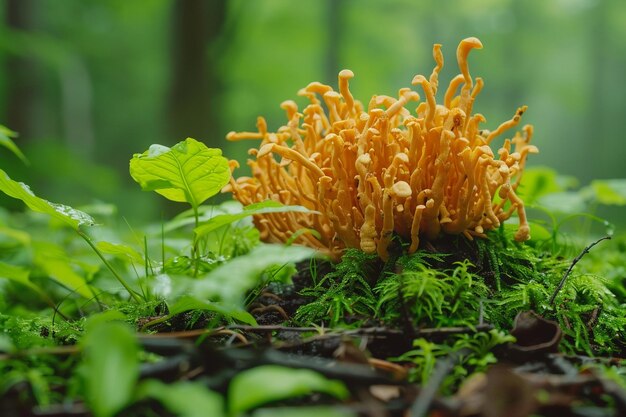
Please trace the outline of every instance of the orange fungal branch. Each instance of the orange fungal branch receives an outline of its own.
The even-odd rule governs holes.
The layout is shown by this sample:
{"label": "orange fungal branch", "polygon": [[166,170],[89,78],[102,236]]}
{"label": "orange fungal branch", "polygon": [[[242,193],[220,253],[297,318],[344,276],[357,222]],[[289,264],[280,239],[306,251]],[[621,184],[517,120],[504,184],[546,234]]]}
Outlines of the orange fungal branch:
{"label": "orange fungal branch", "polygon": [[[473,103],[484,85],[482,78],[471,78],[467,60],[471,49],[482,49],[482,43],[474,37],[461,40],[456,53],[460,74],[454,77],[445,91],[443,105],[436,102],[440,71],[444,63],[440,45],[435,45],[432,53],[437,64],[429,78],[417,74],[411,83],[421,89],[426,100],[419,102],[421,95],[409,88],[400,89],[398,97],[374,96],[365,108],[350,92],[349,83],[354,76],[351,70],[341,70],[338,78],[339,92],[316,81],[298,92],[311,102],[301,111],[293,100],[281,104],[287,115],[287,124],[274,132],[268,132],[264,118],[258,117],[257,132],[228,133],[228,140],[261,140],[258,149],[250,149],[252,176],[232,179],[227,189],[244,205],[271,199],[289,205],[301,205],[319,213],[273,213],[254,216],[264,242],[286,242],[299,229],[315,229],[317,234],[299,233],[295,243],[314,247],[338,259],[345,247],[356,247],[385,259],[394,234],[409,242],[409,253],[418,250],[420,239],[435,239],[442,234],[463,234],[469,238],[481,237],[517,212],[519,227],[515,237],[519,241],[530,239],[530,233],[523,202],[516,194],[528,155],[539,151],[530,142],[534,130],[527,125],[494,154],[490,145],[497,137],[519,124],[527,106],[520,107],[512,118],[490,132],[478,127],[487,120],[480,114],[472,114]],[[237,162],[231,162],[231,171],[238,167]]]}

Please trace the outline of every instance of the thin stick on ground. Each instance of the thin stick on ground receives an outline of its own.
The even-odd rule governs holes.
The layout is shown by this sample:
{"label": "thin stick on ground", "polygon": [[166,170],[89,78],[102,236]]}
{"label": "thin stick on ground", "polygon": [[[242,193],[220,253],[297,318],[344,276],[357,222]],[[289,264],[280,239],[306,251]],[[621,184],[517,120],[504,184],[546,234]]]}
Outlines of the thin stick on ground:
{"label": "thin stick on ground", "polygon": [[559,283],[557,287],[553,293],[548,303],[553,306],[557,295],[562,289],[567,279],[574,267],[582,258],[586,254],[597,244],[604,240],[610,240],[612,236],[606,236],[597,240],[586,247],[583,250],[572,262]]}
{"label": "thin stick on ground", "polygon": [[444,379],[453,369],[460,359],[471,353],[469,349],[465,348],[451,354],[447,357],[438,361],[432,374],[428,382],[421,390],[418,396],[410,408],[410,417],[423,417],[427,415],[429,409],[435,398]]}

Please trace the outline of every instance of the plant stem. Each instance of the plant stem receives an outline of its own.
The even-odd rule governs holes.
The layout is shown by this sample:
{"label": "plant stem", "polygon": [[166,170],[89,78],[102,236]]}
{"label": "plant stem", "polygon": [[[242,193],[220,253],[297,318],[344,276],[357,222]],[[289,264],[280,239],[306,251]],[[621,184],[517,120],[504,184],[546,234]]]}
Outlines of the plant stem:
{"label": "plant stem", "polygon": [[149,274],[149,262],[148,247],[147,238],[144,234],[144,255],[145,261],[144,259],[145,265],[145,277],[148,278]]}
{"label": "plant stem", "polygon": [[563,287],[567,279],[574,267],[582,258],[585,254],[589,252],[591,248],[592,248],[599,243],[604,240],[610,240],[612,236],[606,236],[597,240],[586,247],[583,250],[572,262],[559,283],[557,287],[553,293],[549,301],[549,305],[554,305],[554,300],[555,302],[556,297]]}
{"label": "plant stem", "polygon": [[142,301],[138,294],[134,291],[132,289],[124,279],[117,272],[113,267],[106,259],[93,242],[82,230],[77,230],[77,232],[88,244],[100,258],[108,269],[127,291],[136,302],[140,302]]}
{"label": "plant stem", "polygon": [[420,417],[427,416],[431,405],[447,375],[450,374],[456,365],[462,362],[463,358],[467,357],[472,351],[468,348],[464,348],[450,354],[445,358],[438,360],[427,383],[421,389],[416,399],[413,403],[408,414],[411,417]]}
{"label": "plant stem", "polygon": [[149,328],[154,325],[159,324],[165,322],[173,317],[172,315],[164,315],[166,316],[159,317],[155,319],[153,319],[144,324],[141,328],[141,332],[144,332]]}
{"label": "plant stem", "polygon": [[[199,263],[200,259],[198,247],[198,242],[194,234],[193,240],[192,257],[194,261],[194,267],[193,278],[197,277],[198,272],[199,268]],[[196,205],[192,205],[194,214],[195,225],[194,229],[197,229],[199,225],[199,217],[198,208]]]}
{"label": "plant stem", "polygon": [[166,273],[165,260],[165,251],[164,232],[164,223],[162,218],[161,225],[161,245],[162,265],[162,273]]}

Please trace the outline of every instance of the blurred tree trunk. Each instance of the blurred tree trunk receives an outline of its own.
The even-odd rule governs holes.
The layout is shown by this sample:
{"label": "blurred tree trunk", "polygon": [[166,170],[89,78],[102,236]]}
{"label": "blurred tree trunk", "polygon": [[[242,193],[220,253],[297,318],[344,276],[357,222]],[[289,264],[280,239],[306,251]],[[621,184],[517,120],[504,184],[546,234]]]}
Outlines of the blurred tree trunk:
{"label": "blurred tree trunk", "polygon": [[[31,120],[36,106],[38,90],[36,85],[37,75],[37,69],[34,60],[13,54],[8,54],[5,65],[7,85],[6,96],[6,119],[1,122],[21,135],[20,144],[34,135],[36,128]],[[5,23],[9,29],[14,30],[27,31],[33,28],[34,0],[6,0],[5,7]]]}
{"label": "blurred tree trunk", "polygon": [[[609,1],[600,1],[594,5],[590,13],[590,45],[588,49],[590,54],[591,70],[589,80],[588,119],[586,126],[588,130],[584,144],[584,155],[597,153],[596,149],[610,149],[611,144],[606,142],[612,136],[608,133],[613,131],[610,126],[611,120],[607,117],[609,108],[607,98],[611,93],[610,77],[605,64],[611,60],[609,49],[610,41],[607,31],[607,24],[609,9],[607,5]],[[589,164],[585,171],[587,178],[582,179],[586,181],[594,178],[606,176],[610,169],[612,158],[612,152],[607,152],[605,158],[606,164]]]}
{"label": "blurred tree trunk", "polygon": [[[526,5],[521,2],[512,2],[510,7],[515,19],[515,23],[512,30],[509,35],[509,41],[511,46],[506,48],[504,59],[510,72],[507,76],[508,80],[505,95],[507,106],[512,106],[511,113],[515,111],[517,107],[524,105],[527,99],[525,96],[524,87],[526,83],[527,76],[524,67],[524,58],[520,52],[525,49],[523,45],[517,46],[515,45],[524,41],[526,37],[524,33],[525,29],[531,26],[533,14]],[[527,123],[523,121],[520,127]]]}
{"label": "blurred tree trunk", "polygon": [[342,12],[343,8],[342,0],[326,0],[326,17],[328,38],[328,42],[326,50],[326,58],[325,75],[326,83],[332,85],[336,85],[337,83],[338,72],[340,71],[339,64],[339,50],[341,35]]}
{"label": "blurred tree trunk", "polygon": [[222,83],[218,74],[217,61],[214,56],[222,37],[227,8],[225,0],[176,0],[173,7],[172,28],[171,80],[167,110],[168,128],[172,143],[188,137],[193,137],[217,148],[221,141],[218,98],[222,88]]}

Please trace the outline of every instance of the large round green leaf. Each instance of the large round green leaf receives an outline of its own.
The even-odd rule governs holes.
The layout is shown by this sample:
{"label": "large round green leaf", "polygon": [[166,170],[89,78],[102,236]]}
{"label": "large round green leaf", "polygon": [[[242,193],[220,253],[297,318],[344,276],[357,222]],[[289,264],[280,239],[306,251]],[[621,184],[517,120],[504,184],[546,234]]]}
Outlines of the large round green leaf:
{"label": "large round green leaf", "polygon": [[197,207],[207,199],[216,194],[229,182],[230,172],[227,159],[223,157],[220,149],[209,148],[192,138],[187,138],[186,140],[177,144],[171,148],[160,145],[152,145],[148,150],[141,154],[135,154],[130,162],[130,173],[134,180],[140,184],[143,190],[156,192],[173,201],[190,203],[193,207]]}

